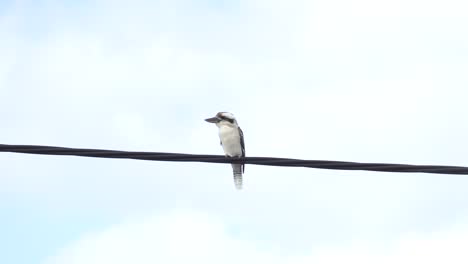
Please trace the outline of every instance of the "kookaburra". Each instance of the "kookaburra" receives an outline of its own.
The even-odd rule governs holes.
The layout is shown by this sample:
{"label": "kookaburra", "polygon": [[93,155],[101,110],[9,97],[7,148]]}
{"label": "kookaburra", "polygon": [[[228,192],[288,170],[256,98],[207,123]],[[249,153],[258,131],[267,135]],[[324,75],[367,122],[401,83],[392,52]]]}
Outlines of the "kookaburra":
{"label": "kookaburra", "polygon": [[[236,120],[233,114],[228,112],[220,112],[216,114],[216,116],[211,118],[205,119],[205,121],[216,124],[219,130],[220,143],[223,148],[225,155],[229,157],[245,157],[245,150],[243,133]],[[242,189],[242,175],[245,168],[245,164],[231,164],[233,169],[234,182],[237,189]]]}

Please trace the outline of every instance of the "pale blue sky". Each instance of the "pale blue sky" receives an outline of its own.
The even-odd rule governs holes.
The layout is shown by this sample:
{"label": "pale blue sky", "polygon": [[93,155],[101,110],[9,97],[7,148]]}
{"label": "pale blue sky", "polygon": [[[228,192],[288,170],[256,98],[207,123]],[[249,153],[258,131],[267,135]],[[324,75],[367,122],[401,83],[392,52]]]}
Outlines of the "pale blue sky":
{"label": "pale blue sky", "polygon": [[[467,4],[462,0],[436,1],[409,0],[377,1],[363,0],[299,1],[252,0],[230,1],[97,1],[4,1],[0,3],[0,93],[1,143],[54,145],[73,147],[216,154],[222,154],[215,127],[202,120],[220,111],[232,111],[245,132],[247,155],[374,162],[453,165],[467,166],[468,145],[467,141],[468,33]],[[260,261],[272,263],[434,263],[447,262],[447,256],[454,256],[450,263],[467,263],[468,255],[462,245],[468,243],[468,176],[333,171],[293,168],[247,166],[243,192],[235,191],[229,166],[220,164],[174,163],[26,155],[3,153],[0,157],[0,263],[187,263],[256,263]]]}

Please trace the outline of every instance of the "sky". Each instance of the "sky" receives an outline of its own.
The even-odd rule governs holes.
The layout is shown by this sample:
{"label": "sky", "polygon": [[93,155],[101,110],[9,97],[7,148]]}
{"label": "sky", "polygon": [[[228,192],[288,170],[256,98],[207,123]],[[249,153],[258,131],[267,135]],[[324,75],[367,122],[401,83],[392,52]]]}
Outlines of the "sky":
{"label": "sky", "polygon": [[[202,121],[222,110],[234,113],[245,134],[246,155],[344,161],[468,166],[468,131],[466,99],[468,95],[468,3],[460,0],[398,0],[386,1],[352,0],[309,1],[249,0],[96,1],[8,0],[0,1],[0,92],[1,144],[29,144],[71,147],[204,154],[222,154],[215,126]],[[0,263],[20,264],[167,263],[319,263],[467,263],[468,223],[468,176],[443,175],[324,170],[246,165],[243,191],[235,191],[229,164],[159,162],[0,153]]]}

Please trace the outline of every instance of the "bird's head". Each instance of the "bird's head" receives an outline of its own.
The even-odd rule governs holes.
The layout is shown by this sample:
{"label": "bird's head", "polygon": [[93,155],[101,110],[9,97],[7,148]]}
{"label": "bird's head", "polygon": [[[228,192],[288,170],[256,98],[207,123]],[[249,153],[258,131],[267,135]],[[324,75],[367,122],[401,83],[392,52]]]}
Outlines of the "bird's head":
{"label": "bird's head", "polygon": [[218,112],[216,115],[216,116],[209,118],[205,119],[206,122],[213,123],[217,125],[217,126],[224,125],[237,125],[237,122],[233,114],[228,112]]}

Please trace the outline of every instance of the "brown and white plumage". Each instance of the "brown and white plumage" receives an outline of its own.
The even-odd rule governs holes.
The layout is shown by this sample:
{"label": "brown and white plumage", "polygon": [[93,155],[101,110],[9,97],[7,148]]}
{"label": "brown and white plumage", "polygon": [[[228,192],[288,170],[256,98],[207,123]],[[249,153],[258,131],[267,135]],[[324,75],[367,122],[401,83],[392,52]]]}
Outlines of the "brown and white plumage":
{"label": "brown and white plumage", "polygon": [[[244,138],[243,133],[236,120],[233,114],[228,112],[219,112],[216,116],[211,118],[206,119],[204,120],[211,123],[215,123],[218,128],[220,142],[226,156],[233,157],[245,157],[245,149]],[[245,164],[231,164],[233,169],[234,182],[237,189],[242,189],[242,175],[245,170]]]}

